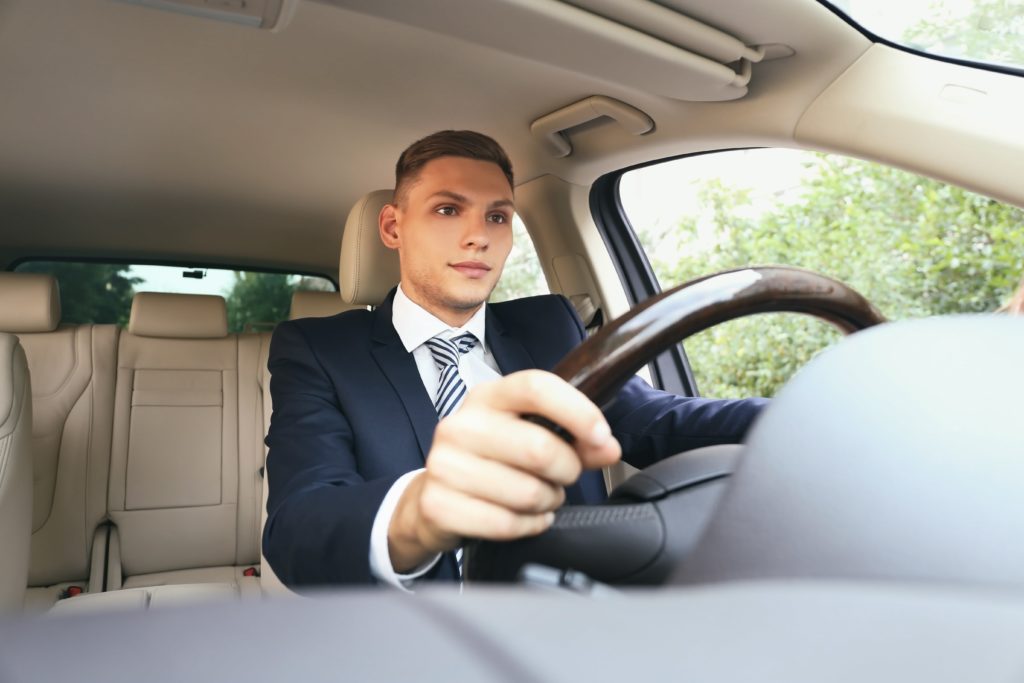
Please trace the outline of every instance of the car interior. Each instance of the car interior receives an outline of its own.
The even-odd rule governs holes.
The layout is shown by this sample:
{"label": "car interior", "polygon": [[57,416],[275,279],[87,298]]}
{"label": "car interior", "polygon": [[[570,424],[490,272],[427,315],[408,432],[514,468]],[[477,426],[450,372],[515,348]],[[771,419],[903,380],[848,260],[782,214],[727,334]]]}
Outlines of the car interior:
{"label": "car interior", "polygon": [[[780,148],[832,153],[903,169],[1024,208],[1021,67],[931,53],[887,39],[853,20],[857,1],[745,0],[0,0],[0,201],[0,602],[9,627],[10,680],[29,680],[44,665],[56,677],[68,663],[32,661],[16,647],[55,632],[75,641],[75,619],[185,605],[249,604],[291,595],[260,555],[266,496],[264,440],[272,411],[267,360],[272,329],[233,330],[224,295],[137,290],[124,321],[63,319],[61,285],[53,274],[22,271],[27,262],[136,263],[320,276],[334,291],[294,291],[288,315],[295,320],[379,305],[398,281],[397,256],[378,241],[377,215],[391,197],[394,161],[408,144],[438,129],[473,129],[498,139],[514,161],[516,207],[547,291],[567,296],[596,334],[660,290],[618,197],[622,172],[661,161],[736,149]],[[985,390],[988,406],[1013,403],[1021,322],[1004,317],[977,323],[959,318],[893,324],[850,337],[789,386],[745,447],[725,454],[732,479],[691,518],[686,549],[696,560],[659,572],[659,581],[697,586],[772,578],[902,579],[1018,588],[1024,581],[1009,547],[1024,515],[1008,482],[1023,444],[1006,410],[959,409],[943,394]],[[957,556],[937,541],[923,550],[905,542],[919,528],[897,520],[959,499],[987,501],[974,518],[937,515]],[[687,358],[675,340],[646,353],[638,372],[666,391],[692,391]],[[923,345],[954,356],[941,378],[914,352]],[[491,605],[504,610],[543,609],[537,601],[496,594]],[[977,454],[986,451],[984,475],[951,464],[960,453]],[[906,403],[861,413],[865,405],[911,386]],[[635,473],[623,464],[605,472],[610,491]],[[413,615],[391,597],[365,609]],[[792,605],[831,604],[813,592],[794,595]],[[714,595],[755,605],[747,587]],[[511,680],[540,680],[549,674],[513,667]],[[934,429],[955,414],[963,439]],[[892,461],[927,449],[934,459],[907,457],[905,477]],[[421,644],[440,662],[442,633]],[[850,379],[868,374],[884,379],[860,385]],[[654,602],[620,608],[646,614]],[[835,417],[857,415],[857,431]],[[840,457],[858,471],[829,468]],[[596,619],[587,606],[573,619]],[[1018,621],[985,622],[1009,630]],[[811,457],[828,445],[831,458]]]}

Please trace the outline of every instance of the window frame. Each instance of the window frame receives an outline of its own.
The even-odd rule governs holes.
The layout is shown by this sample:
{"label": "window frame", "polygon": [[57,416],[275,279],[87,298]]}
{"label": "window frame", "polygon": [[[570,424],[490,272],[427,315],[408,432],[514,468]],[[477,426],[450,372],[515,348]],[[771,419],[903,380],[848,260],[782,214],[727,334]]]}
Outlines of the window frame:
{"label": "window frame", "polygon": [[869,29],[828,0],[817,0],[821,5],[830,12],[838,17],[873,43],[880,44],[905,53],[932,60],[956,65],[1015,76],[1024,77],[1024,69],[1008,65],[990,62],[985,62],[924,51],[905,45],[875,33]]}
{"label": "window frame", "polygon": [[90,263],[105,265],[114,265],[125,264],[131,266],[157,266],[188,269],[212,269],[274,274],[296,275],[302,277],[317,277],[329,281],[334,288],[333,292],[340,292],[337,280],[337,274],[331,275],[310,271],[299,271],[295,269],[272,268],[259,266],[246,266],[239,264],[228,265],[204,262],[186,262],[165,260],[135,259],[120,257],[107,258],[103,257],[45,256],[30,256],[17,257],[6,266],[6,272],[15,272],[18,267],[24,263],[31,262]]}
{"label": "window frame", "polygon": [[[702,152],[648,162],[617,170],[600,177],[591,187],[590,206],[592,217],[618,275],[630,308],[663,291],[644,250],[622,206],[619,186],[622,175],[632,170],[680,158],[699,156]],[[695,397],[700,395],[693,372],[681,343],[677,343],[648,363],[652,382],[656,388],[683,396]]]}
{"label": "window frame", "polygon": [[333,288],[332,293],[341,293],[336,277],[314,272],[304,271],[300,272],[296,269],[286,269],[217,264],[206,262],[199,263],[152,259],[134,259],[122,257],[109,258],[93,256],[87,257],[61,256],[34,256],[28,255],[18,257],[8,263],[4,272],[16,272],[21,265],[34,262],[51,263],[62,263],[139,266],[154,266],[188,270],[212,269],[237,272],[297,276],[301,278],[311,277],[326,280]]}

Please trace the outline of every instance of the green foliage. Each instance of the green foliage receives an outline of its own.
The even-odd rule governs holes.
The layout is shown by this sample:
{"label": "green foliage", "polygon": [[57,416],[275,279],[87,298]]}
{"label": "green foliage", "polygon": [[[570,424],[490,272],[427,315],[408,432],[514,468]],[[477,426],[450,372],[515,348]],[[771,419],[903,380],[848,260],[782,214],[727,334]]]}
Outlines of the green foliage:
{"label": "green foliage", "polygon": [[938,2],[933,5],[930,15],[905,33],[904,38],[907,44],[924,50],[971,59],[1015,65],[1024,65],[1024,7],[1019,0],[975,0],[966,17],[955,11],[957,7],[947,2]]}
{"label": "green foliage", "polygon": [[[951,186],[885,166],[840,157],[809,155],[808,178],[794,196],[780,197],[778,203],[757,215],[748,191],[728,188],[713,179],[703,183],[700,199],[708,214],[701,220],[692,216],[662,232],[641,231],[641,237],[663,289],[720,270],[752,265],[787,264],[815,270],[848,283],[869,299],[891,320],[949,313],[990,311],[999,307],[1012,291],[1024,269],[1024,211]],[[759,316],[718,326],[685,343],[702,394],[731,397],[774,394],[793,372],[838,336],[823,323],[795,315]]]}
{"label": "green foliage", "polygon": [[268,330],[288,316],[293,292],[299,290],[324,290],[329,283],[321,278],[304,278],[298,279],[292,275],[276,273],[235,271],[233,287],[226,293],[229,330],[233,332]]}
{"label": "green foliage", "polygon": [[127,325],[130,314],[132,298],[135,292],[134,286],[143,280],[126,275],[131,266],[127,264],[105,264],[97,263],[32,261],[23,264],[16,268],[18,272],[48,273],[55,276],[59,284],[63,323],[76,324],[97,323]]}
{"label": "green foliage", "polygon": [[516,220],[513,227],[513,248],[506,262],[502,275],[489,300],[493,303],[546,293],[549,291],[544,278],[538,258],[531,239],[522,223]]}

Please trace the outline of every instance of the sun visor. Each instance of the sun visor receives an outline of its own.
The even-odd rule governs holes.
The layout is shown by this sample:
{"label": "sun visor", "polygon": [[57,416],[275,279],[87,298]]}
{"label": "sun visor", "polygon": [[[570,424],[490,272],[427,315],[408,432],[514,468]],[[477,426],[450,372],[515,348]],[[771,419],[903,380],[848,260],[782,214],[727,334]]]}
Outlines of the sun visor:
{"label": "sun visor", "polygon": [[397,3],[374,0],[331,0],[331,4],[358,12],[411,25],[596,78],[654,94],[687,101],[723,101],[743,98],[752,75],[752,64],[766,57],[763,48],[747,45],[734,36],[649,0],[627,3],[616,0],[504,0],[482,3],[477,0],[448,0],[440,13],[432,3]]}

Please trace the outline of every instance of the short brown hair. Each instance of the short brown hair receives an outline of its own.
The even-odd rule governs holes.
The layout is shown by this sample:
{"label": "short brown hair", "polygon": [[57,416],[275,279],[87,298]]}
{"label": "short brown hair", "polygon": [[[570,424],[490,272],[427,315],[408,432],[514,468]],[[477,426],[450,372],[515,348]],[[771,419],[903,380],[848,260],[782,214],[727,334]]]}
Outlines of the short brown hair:
{"label": "short brown hair", "polygon": [[514,179],[512,165],[506,153],[498,143],[488,136],[474,131],[462,130],[445,130],[434,133],[415,142],[404,150],[398,160],[395,170],[395,179],[394,202],[398,203],[408,184],[415,180],[421,168],[430,161],[438,158],[452,156],[491,162],[498,166],[514,189]]}

